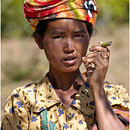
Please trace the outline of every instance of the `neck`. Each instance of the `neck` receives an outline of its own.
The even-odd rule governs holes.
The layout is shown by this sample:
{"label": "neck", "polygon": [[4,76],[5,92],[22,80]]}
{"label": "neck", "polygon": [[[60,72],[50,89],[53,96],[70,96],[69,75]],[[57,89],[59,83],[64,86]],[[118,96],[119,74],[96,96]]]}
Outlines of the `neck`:
{"label": "neck", "polygon": [[81,74],[79,70],[79,68],[77,71],[73,72],[61,72],[55,69],[52,69],[50,66],[49,71],[49,77],[52,84],[55,89],[59,89],[63,91],[66,91],[70,89],[71,88],[73,88],[78,89],[79,85],[81,85],[83,81],[82,75]]}

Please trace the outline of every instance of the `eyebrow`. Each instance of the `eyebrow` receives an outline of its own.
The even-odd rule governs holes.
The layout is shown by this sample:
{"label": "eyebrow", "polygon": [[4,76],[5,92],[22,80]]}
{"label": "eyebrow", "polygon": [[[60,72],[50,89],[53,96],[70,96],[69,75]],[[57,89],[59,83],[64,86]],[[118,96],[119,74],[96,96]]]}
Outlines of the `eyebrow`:
{"label": "eyebrow", "polygon": [[51,32],[52,35],[57,34],[64,34],[64,32],[63,31],[55,30]]}
{"label": "eyebrow", "polygon": [[[65,32],[60,30],[55,30],[51,32],[52,35],[57,34],[65,34]],[[81,30],[77,30],[72,33],[85,33],[87,32],[83,29],[79,29]]]}
{"label": "eyebrow", "polygon": [[82,29],[74,31],[74,33],[86,33],[86,31]]}

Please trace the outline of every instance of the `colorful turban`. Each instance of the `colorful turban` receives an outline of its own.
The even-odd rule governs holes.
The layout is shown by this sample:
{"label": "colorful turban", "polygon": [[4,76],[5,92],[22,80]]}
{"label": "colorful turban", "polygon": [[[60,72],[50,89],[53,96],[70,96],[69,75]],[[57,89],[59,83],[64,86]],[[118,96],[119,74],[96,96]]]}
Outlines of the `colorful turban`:
{"label": "colorful turban", "polygon": [[98,13],[95,1],[93,0],[25,0],[24,3],[24,8],[25,16],[30,24],[34,32],[36,29],[36,27],[39,22],[39,21],[44,20],[59,18],[66,18],[80,20],[89,22],[92,26],[94,26],[96,19],[97,13]]}

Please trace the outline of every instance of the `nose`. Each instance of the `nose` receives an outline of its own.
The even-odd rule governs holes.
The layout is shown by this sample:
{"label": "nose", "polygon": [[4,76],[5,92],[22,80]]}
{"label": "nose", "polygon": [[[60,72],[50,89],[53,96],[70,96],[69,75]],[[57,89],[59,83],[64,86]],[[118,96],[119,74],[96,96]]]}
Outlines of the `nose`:
{"label": "nose", "polygon": [[74,51],[74,45],[73,40],[72,40],[68,38],[65,43],[64,49],[64,53],[69,54],[69,53],[73,53]]}

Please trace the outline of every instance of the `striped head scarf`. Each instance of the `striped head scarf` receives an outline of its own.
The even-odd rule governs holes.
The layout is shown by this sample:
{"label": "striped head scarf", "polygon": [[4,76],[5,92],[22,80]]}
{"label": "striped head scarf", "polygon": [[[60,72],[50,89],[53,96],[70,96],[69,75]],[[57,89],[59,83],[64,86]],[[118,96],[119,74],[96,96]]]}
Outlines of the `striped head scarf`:
{"label": "striped head scarf", "polygon": [[36,29],[36,27],[41,20],[45,20],[54,19],[63,18],[74,19],[78,20],[85,21],[89,22],[92,26],[94,26],[96,19],[98,11],[97,8],[96,4],[94,0],[25,0],[24,3],[24,10],[26,19],[27,19],[31,26],[34,32]]}

